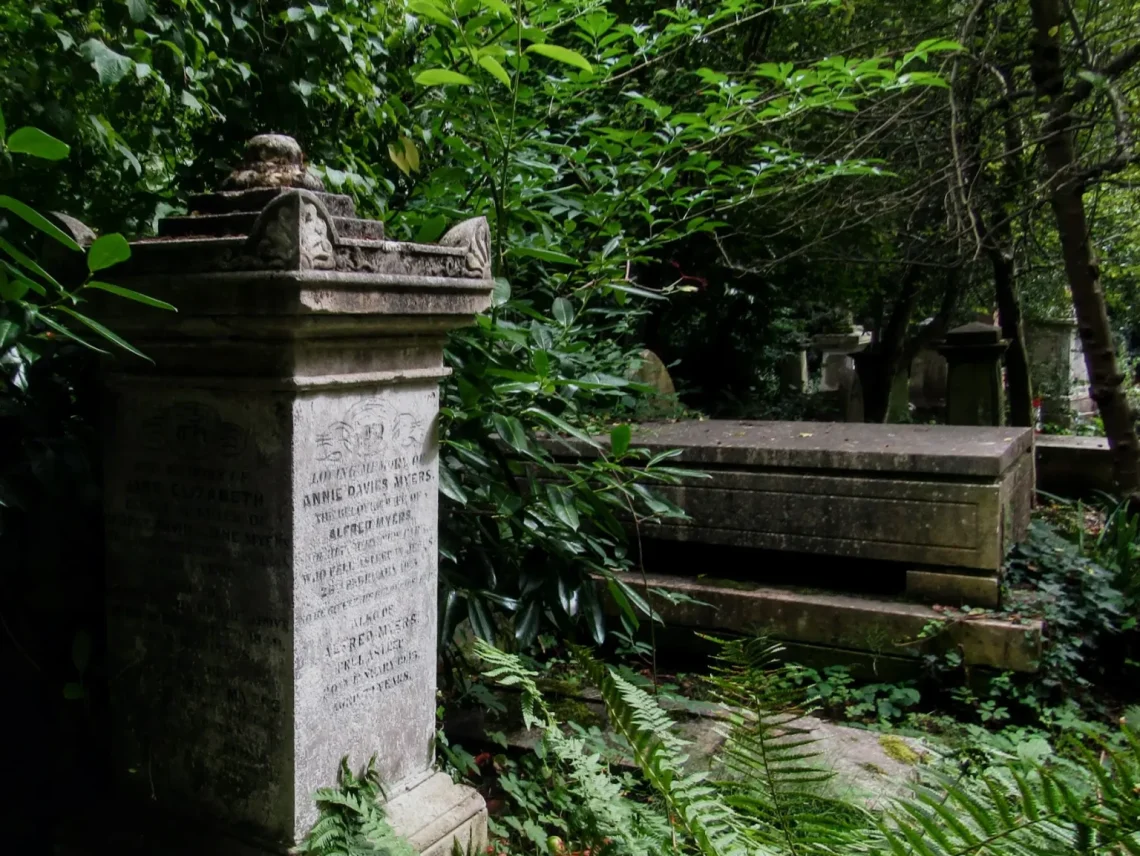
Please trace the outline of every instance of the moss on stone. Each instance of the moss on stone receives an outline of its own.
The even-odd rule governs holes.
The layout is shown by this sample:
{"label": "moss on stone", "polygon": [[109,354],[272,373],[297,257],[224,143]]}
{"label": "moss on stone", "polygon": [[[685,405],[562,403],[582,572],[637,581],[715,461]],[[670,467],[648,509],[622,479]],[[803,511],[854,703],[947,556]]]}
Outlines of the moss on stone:
{"label": "moss on stone", "polygon": [[601,727],[604,723],[604,718],[595,712],[583,702],[572,698],[565,698],[557,700],[549,700],[548,704],[557,721],[561,723],[573,722],[584,727],[596,726]]}
{"label": "moss on stone", "polygon": [[885,734],[880,736],[879,743],[886,755],[896,761],[908,765],[917,765],[922,759],[921,754],[916,751],[903,739],[897,735]]}

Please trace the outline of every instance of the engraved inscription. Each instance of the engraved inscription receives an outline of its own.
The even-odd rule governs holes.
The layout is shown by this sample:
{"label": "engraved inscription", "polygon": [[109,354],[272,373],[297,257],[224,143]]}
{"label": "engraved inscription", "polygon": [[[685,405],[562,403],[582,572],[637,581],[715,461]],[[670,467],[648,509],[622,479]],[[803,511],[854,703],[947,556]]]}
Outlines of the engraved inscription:
{"label": "engraved inscription", "polygon": [[294,658],[299,704],[320,712],[320,721],[298,717],[298,794],[329,779],[345,752],[365,760],[376,752],[386,781],[394,782],[427,768],[434,706],[437,488],[436,452],[431,430],[438,404],[437,389],[401,387],[364,395],[351,394],[298,402],[295,436],[294,526],[297,537],[294,580],[295,642]]}

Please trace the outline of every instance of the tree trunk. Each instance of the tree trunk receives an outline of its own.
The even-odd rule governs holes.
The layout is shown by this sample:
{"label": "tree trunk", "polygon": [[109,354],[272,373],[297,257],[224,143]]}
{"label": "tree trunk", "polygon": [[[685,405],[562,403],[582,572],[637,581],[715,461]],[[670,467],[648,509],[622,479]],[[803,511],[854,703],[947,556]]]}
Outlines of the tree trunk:
{"label": "tree trunk", "polygon": [[1005,355],[1006,378],[1009,396],[1010,422],[1013,426],[1030,427],[1036,425],[1032,399],[1032,385],[1020,305],[1016,282],[1016,267],[1011,247],[999,246],[990,249],[988,253],[993,267],[995,291],[1002,336],[1010,342]]}
{"label": "tree trunk", "polygon": [[1050,199],[1057,226],[1090,380],[1091,395],[1098,408],[1113,455],[1114,473],[1118,490],[1132,498],[1140,498],[1140,451],[1133,416],[1126,400],[1101,284],[1099,267],[1088,239],[1088,226],[1072,131],[1072,98],[1066,95],[1058,34],[1063,26],[1061,0],[1031,0],[1034,34],[1031,72],[1039,98],[1047,99],[1051,108],[1043,129],[1043,146],[1049,177]]}
{"label": "tree trunk", "polygon": [[854,356],[863,396],[864,422],[879,423],[885,422],[889,412],[890,396],[896,374],[908,366],[903,363],[907,329],[919,295],[920,287],[919,267],[909,263],[904,271],[900,292],[893,305],[890,317],[872,348]]}

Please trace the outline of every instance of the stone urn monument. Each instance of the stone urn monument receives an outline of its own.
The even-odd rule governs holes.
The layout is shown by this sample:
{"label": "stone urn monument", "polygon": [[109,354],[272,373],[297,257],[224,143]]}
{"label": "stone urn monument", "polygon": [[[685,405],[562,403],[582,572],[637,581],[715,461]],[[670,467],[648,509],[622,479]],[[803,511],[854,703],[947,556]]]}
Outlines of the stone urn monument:
{"label": "stone urn monument", "polygon": [[314,823],[314,790],[335,784],[342,757],[358,770],[375,755],[393,823],[422,853],[449,854],[454,840],[479,846],[486,831],[482,797],[435,770],[437,578],[437,416],[445,334],[488,307],[492,288],[488,227],[482,217],[458,224],[436,246],[386,241],[382,223],[358,218],[350,197],[328,193],[305,169],[299,146],[287,136],[255,137],[223,190],[191,199],[190,215],[162,220],[158,237],[137,242],[116,283],[176,305],[177,314],[119,300],[100,309],[108,324],[154,360],[118,363],[106,376],[106,511],[109,673],[116,770],[128,795],[154,810],[164,851],[283,853]]}

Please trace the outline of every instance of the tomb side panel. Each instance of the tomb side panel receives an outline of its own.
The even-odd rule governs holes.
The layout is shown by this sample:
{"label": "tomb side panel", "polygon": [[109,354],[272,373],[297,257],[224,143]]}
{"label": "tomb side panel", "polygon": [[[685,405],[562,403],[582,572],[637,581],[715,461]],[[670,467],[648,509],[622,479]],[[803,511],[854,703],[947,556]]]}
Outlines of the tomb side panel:
{"label": "tomb side panel", "polygon": [[[295,639],[297,805],[318,787],[333,783],[342,756],[358,769],[374,755],[385,783],[393,786],[427,773],[433,757],[435,705],[438,502],[436,428],[438,389],[434,384],[390,386],[367,392],[328,392],[301,397],[295,403],[293,515],[296,536]],[[299,830],[312,820],[311,812],[299,815]]]}
{"label": "tomb side panel", "polygon": [[105,512],[107,552],[110,688],[117,727],[114,737],[117,771],[130,789],[165,812],[215,819],[242,836],[286,842],[293,833],[292,723],[290,402],[283,396],[127,385],[109,392]]}

